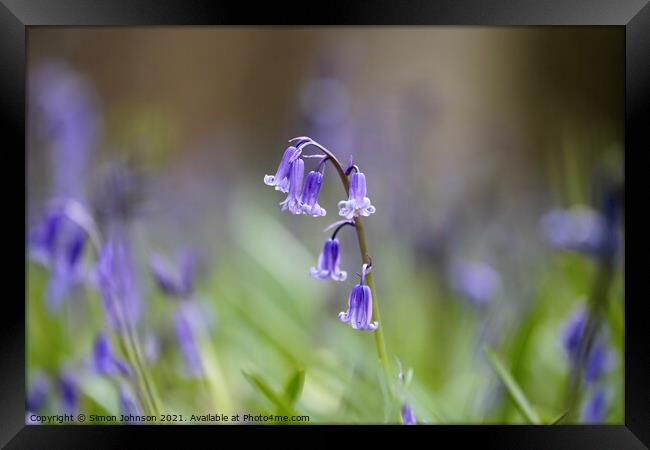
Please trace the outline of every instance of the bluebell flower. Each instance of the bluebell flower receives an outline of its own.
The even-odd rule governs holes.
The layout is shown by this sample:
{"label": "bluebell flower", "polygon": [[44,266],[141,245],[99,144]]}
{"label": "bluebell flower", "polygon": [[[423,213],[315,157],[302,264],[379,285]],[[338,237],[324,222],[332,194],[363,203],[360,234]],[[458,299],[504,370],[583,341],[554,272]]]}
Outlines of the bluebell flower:
{"label": "bluebell flower", "polygon": [[109,340],[105,334],[101,333],[96,337],[93,349],[93,367],[96,372],[101,375],[110,376],[119,374],[127,377],[131,377],[131,372],[127,364],[116,356],[113,351]]}
{"label": "bluebell flower", "polygon": [[290,174],[292,165],[299,157],[301,153],[300,149],[290,145],[285,151],[282,158],[275,175],[265,175],[264,179],[264,183],[270,186],[274,186],[276,190],[286,193],[289,191],[290,185]]}
{"label": "bluebell flower", "polygon": [[[578,362],[582,336],[586,325],[587,315],[585,309],[578,309],[571,314],[564,328],[562,339],[563,345],[573,369],[574,371]],[[592,383],[598,380],[609,368],[610,357],[603,333],[599,332],[594,339],[589,352],[587,356],[583,373],[583,377],[586,382]]]}
{"label": "bluebell flower", "polygon": [[586,382],[595,382],[608,370],[610,361],[608,348],[603,341],[602,337],[598,336],[592,345],[584,370],[584,378]]}
{"label": "bluebell flower", "polygon": [[596,389],[594,393],[588,398],[582,410],[581,419],[583,423],[601,423],[605,419],[607,410],[606,399],[606,395],[604,389]]}
{"label": "bluebell flower", "polygon": [[195,259],[192,253],[188,252],[183,252],[178,259],[178,270],[172,268],[167,259],[161,255],[157,254],[153,255],[150,259],[149,266],[150,271],[159,289],[166,295],[172,297],[188,297],[192,294],[194,286],[194,281]]}
{"label": "bluebell flower", "polygon": [[129,163],[119,162],[105,166],[97,177],[93,193],[93,202],[98,221],[108,228],[116,224],[123,224],[135,216],[142,203],[146,177],[137,172],[137,167]]}
{"label": "bluebell flower", "polygon": [[300,199],[304,175],[304,163],[302,159],[297,159],[292,163],[289,178],[288,194],[286,199],[282,202],[280,204],[283,211],[288,209],[292,214],[302,214],[302,207]]}
{"label": "bluebell flower", "polygon": [[562,342],[565,350],[570,360],[573,362],[577,360],[581,342],[582,335],[586,320],[586,313],[582,308],[572,313],[566,323],[562,336]]}
{"label": "bluebell flower", "polygon": [[80,199],[84,197],[84,188],[89,160],[96,145],[96,138],[102,121],[93,93],[85,79],[65,64],[61,62],[49,62],[40,66],[30,75],[30,103],[36,115],[34,122],[43,138],[47,141],[53,169],[52,178],[54,194]]}
{"label": "bluebell flower", "polygon": [[415,425],[416,423],[416,419],[412,408],[408,403],[404,403],[401,409],[401,413],[402,423],[405,425]]}
{"label": "bluebell flower", "polygon": [[119,328],[123,320],[133,324],[137,323],[141,315],[141,301],[136,282],[135,266],[129,246],[124,238],[117,236],[108,240],[101,249],[96,269],[96,282],[106,310],[109,323],[115,328]]}
{"label": "bluebell flower", "polygon": [[[126,422],[131,423],[141,423],[142,421],[135,418],[143,415],[142,410],[138,402],[130,389],[124,384],[120,384],[119,389],[119,402],[121,414],[125,416]],[[133,420],[129,419],[133,418]]]}
{"label": "bluebell flower", "polygon": [[50,383],[47,377],[42,372],[38,372],[34,374],[27,390],[26,401],[26,411],[30,413],[39,413],[45,405],[50,388]]}
{"label": "bluebell flower", "polygon": [[60,403],[62,412],[66,414],[72,414],[76,413],[78,409],[79,395],[78,381],[72,372],[68,370],[63,370],[59,375]]}
{"label": "bluebell flower", "polygon": [[541,222],[543,232],[549,244],[554,248],[584,252],[590,254],[595,254],[601,250],[607,238],[607,225],[604,217],[597,211],[583,207],[576,207],[566,210],[559,209],[553,210],[544,215]]}
{"label": "bluebell flower", "polygon": [[338,203],[339,215],[351,220],[354,216],[368,216],[376,211],[367,195],[367,191],[365,175],[361,172],[355,171],[350,178],[349,197],[347,201],[343,200]]}
{"label": "bluebell flower", "polygon": [[372,294],[370,289],[365,283],[365,277],[371,270],[369,264],[364,264],[362,268],[360,284],[354,286],[349,296],[348,305],[348,311],[339,313],[339,319],[343,322],[349,322],[353,329],[373,331],[379,326],[377,321],[372,322]]}
{"label": "bluebell flower", "polygon": [[56,200],[49,203],[44,219],[31,231],[29,239],[29,254],[30,258],[50,269],[50,276],[45,293],[45,300],[48,312],[55,313],[59,310],[64,299],[83,281],[86,274],[81,261],[88,237],[89,216],[82,205],[72,200]]}
{"label": "bluebell flower", "polygon": [[158,359],[160,354],[160,349],[158,341],[156,337],[153,333],[148,333],[145,337],[143,346],[145,360],[149,365],[153,365]]}
{"label": "bluebell flower", "polygon": [[321,190],[323,178],[323,174],[318,171],[310,171],[306,179],[300,200],[302,212],[315,217],[326,216],[326,210],[317,203],[320,190]]}
{"label": "bluebell flower", "polygon": [[330,278],[336,281],[344,281],[347,277],[347,272],[341,271],[339,267],[340,261],[340,248],[338,239],[327,239],[324,244],[321,254],[319,255],[317,267],[312,267],[310,270],[310,275],[314,278],[323,280],[324,279]]}
{"label": "bluebell flower", "polygon": [[44,218],[38,227],[31,230],[29,236],[29,248],[30,258],[46,266],[50,265],[56,253],[57,243],[57,239],[64,219],[63,212],[60,208],[49,208]]}
{"label": "bluebell flower", "polygon": [[464,261],[454,265],[452,269],[451,278],[451,283],[454,290],[477,305],[482,306],[487,304],[494,298],[501,286],[501,279],[498,273],[490,266],[484,263],[476,261]]}
{"label": "bluebell flower", "polygon": [[203,366],[199,349],[197,344],[195,335],[192,328],[196,325],[196,321],[192,316],[193,311],[185,307],[177,308],[174,318],[175,331],[181,353],[185,363],[186,375],[192,377],[199,377],[203,375]]}

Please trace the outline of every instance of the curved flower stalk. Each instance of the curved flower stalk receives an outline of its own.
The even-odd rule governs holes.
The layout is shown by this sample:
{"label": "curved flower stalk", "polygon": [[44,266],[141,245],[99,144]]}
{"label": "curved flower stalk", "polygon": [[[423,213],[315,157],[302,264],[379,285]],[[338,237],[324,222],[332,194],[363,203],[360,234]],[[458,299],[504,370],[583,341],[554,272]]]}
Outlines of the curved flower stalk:
{"label": "curved flower stalk", "polygon": [[[344,168],[334,154],[313,139],[302,136],[290,140],[291,145],[286,149],[274,176],[265,175],[264,182],[278,190],[289,193],[287,199],[281,203],[283,210],[288,210],[294,214],[307,214],[317,217],[325,216],[326,212],[316,201],[322,187],[325,164],[329,162],[338,174],[348,200],[339,201],[339,214],[347,219],[329,226],[326,231],[336,226],[334,234],[325,242],[316,267],[311,268],[310,275],[318,280],[330,278],[336,281],[343,281],[348,276],[345,271],[340,270],[340,244],[335,234],[346,225],[354,227],[356,234],[363,267],[360,284],[354,287],[349,297],[348,310],[340,314],[340,319],[351,324],[354,329],[373,331],[378,357],[384,371],[385,383],[392,398],[394,396],[383,335],[380,316],[372,274],[370,270],[371,263],[361,217],[367,217],[376,211],[367,195],[367,187],[365,175],[351,162],[349,167]],[[315,169],[309,173],[301,194],[298,194],[303,180],[304,158],[319,158],[320,161]],[[304,155],[304,150],[308,147],[314,147],[322,154],[318,155]]]}

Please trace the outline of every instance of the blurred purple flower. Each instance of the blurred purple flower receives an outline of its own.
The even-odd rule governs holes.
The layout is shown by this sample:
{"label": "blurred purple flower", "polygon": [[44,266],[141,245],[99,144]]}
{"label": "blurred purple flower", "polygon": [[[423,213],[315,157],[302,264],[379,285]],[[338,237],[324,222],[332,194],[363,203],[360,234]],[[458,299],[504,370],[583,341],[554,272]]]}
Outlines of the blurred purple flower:
{"label": "blurred purple flower", "polygon": [[135,325],[141,315],[141,300],[137,289],[135,267],[130,249],[125,239],[118,236],[108,240],[101,250],[96,270],[96,282],[106,310],[109,323],[115,328],[119,328],[123,320]]}
{"label": "blurred purple flower", "polygon": [[293,164],[299,157],[301,153],[300,149],[290,145],[285,151],[282,158],[275,175],[265,175],[264,179],[264,183],[270,186],[274,186],[276,190],[286,193],[289,191],[290,185],[290,180],[291,168]]}
{"label": "blurred purple flower", "polygon": [[142,410],[137,400],[129,388],[123,384],[120,384],[119,389],[119,402],[121,414],[125,417],[127,423],[140,423],[143,422],[136,417],[142,416]]}
{"label": "blurred purple flower", "polygon": [[41,372],[36,372],[32,378],[27,391],[26,400],[26,411],[30,413],[39,413],[46,403],[50,388],[50,383],[48,378]]}
{"label": "blurred purple flower", "polygon": [[330,278],[336,281],[344,281],[347,277],[347,272],[341,271],[339,266],[340,262],[340,254],[339,239],[327,239],[324,244],[321,254],[319,255],[317,267],[312,267],[310,270],[310,275],[314,278],[322,280],[325,279]]}
{"label": "blurred purple flower", "polygon": [[196,319],[193,315],[193,310],[189,308],[189,304],[185,304],[177,309],[174,318],[175,331],[181,353],[185,363],[186,375],[190,377],[199,377],[203,375],[203,367],[199,350],[193,330],[198,324]]}
{"label": "blurred purple flower", "polygon": [[46,289],[45,298],[47,308],[50,313],[54,313],[58,311],[64,299],[83,281],[86,274],[82,262],[82,256],[88,239],[87,222],[90,218],[81,204],[70,200],[56,200],[49,203],[44,219],[40,224],[31,231],[28,244],[30,258],[50,269],[50,278]]}
{"label": "blurred purple flower", "polygon": [[120,162],[111,164],[103,168],[99,175],[93,191],[93,203],[99,222],[105,225],[122,224],[133,217],[142,200],[144,187],[143,175],[136,173],[136,169],[127,163]]}
{"label": "blurred purple flower", "polygon": [[158,341],[156,337],[153,333],[149,333],[145,336],[144,343],[144,356],[146,361],[149,365],[153,365],[158,359],[160,351],[159,345]]}
{"label": "blurred purple flower", "polygon": [[159,254],[155,254],[150,258],[149,267],[151,273],[158,287],[162,293],[168,296],[186,298],[192,295],[194,288],[195,257],[193,253],[188,251],[184,251],[179,255],[177,269],[172,268],[167,259],[163,256]]}
{"label": "blurred purple flower", "polygon": [[[562,334],[562,343],[572,365],[574,371],[578,361],[582,337],[586,323],[587,318],[586,311],[582,308],[576,310],[572,313],[567,321]],[[603,333],[601,332],[595,337],[585,364],[583,376],[586,382],[592,383],[598,380],[609,368],[610,357]]]}
{"label": "blurred purple flower", "polygon": [[408,403],[404,403],[401,409],[401,413],[402,423],[405,425],[415,425],[417,422],[412,408]]}
{"label": "blurred purple flower", "polygon": [[66,369],[59,374],[59,379],[60,401],[61,409],[64,414],[74,414],[78,411],[79,393],[78,382],[76,376],[70,371]]}
{"label": "blurred purple flower", "polygon": [[90,156],[95,146],[101,120],[93,93],[84,78],[64,63],[60,62],[49,62],[37,68],[30,76],[30,103],[42,136],[49,142],[53,169],[53,194],[80,199],[84,198],[84,183]]}
{"label": "blurred purple flower", "polygon": [[367,191],[365,175],[361,172],[355,171],[350,178],[349,197],[347,201],[343,200],[338,203],[339,215],[351,220],[354,216],[368,216],[376,211],[370,200],[367,196]]}
{"label": "blurred purple flower", "polygon": [[339,319],[343,322],[349,322],[353,329],[373,331],[379,326],[377,321],[371,322],[372,318],[372,296],[370,288],[365,283],[365,277],[371,270],[369,264],[364,264],[362,268],[360,284],[354,286],[349,296],[348,307],[348,311],[339,313]]}
{"label": "blurred purple flower", "polygon": [[280,204],[282,211],[289,209],[288,210],[295,215],[302,213],[301,203],[300,198],[304,175],[304,163],[302,159],[297,159],[292,163],[289,176],[289,185],[287,198],[282,202]]}
{"label": "blurred purple flower", "polygon": [[110,376],[119,374],[127,377],[131,377],[131,371],[125,362],[116,357],[113,351],[109,340],[105,334],[101,333],[96,337],[93,349],[93,367],[96,372],[101,375]]}
{"label": "blurred purple flower", "polygon": [[557,209],[549,212],[542,217],[541,224],[544,235],[549,244],[554,248],[578,251],[589,253],[596,253],[601,250],[607,237],[607,230],[605,218],[597,211],[582,207],[576,207],[568,210]]}
{"label": "blurred purple flower", "polygon": [[603,389],[596,389],[594,393],[587,400],[582,411],[581,419],[583,423],[601,423],[605,419],[607,410],[606,399],[605,393]]}
{"label": "blurred purple flower", "polygon": [[495,296],[502,285],[499,273],[490,266],[484,263],[476,261],[464,261],[454,265],[451,272],[451,284],[453,289],[459,294],[467,298],[477,305],[483,306],[489,303]]}
{"label": "blurred purple flower", "polygon": [[310,171],[306,179],[300,200],[302,213],[310,215],[314,217],[326,216],[326,210],[317,203],[318,197],[322,186],[323,174],[318,171]]}

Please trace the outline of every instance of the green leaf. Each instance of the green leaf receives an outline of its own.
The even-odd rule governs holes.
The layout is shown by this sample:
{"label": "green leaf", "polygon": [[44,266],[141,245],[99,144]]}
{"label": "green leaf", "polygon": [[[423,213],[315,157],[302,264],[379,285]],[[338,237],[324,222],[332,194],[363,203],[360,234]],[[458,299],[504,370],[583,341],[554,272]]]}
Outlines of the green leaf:
{"label": "green leaf", "polygon": [[249,383],[261,393],[276,406],[285,415],[295,415],[294,409],[279,395],[257,374],[249,373],[242,371],[243,374]]}
{"label": "green leaf", "polygon": [[553,421],[548,424],[552,425],[556,425],[560,423],[565,417],[569,412],[569,410],[567,410],[565,411],[554,419]]}
{"label": "green leaf", "polygon": [[484,351],[490,363],[510,394],[510,396],[519,410],[529,423],[534,424],[541,424],[540,418],[536,411],[533,408],[520,387],[512,376],[508,369],[504,366],[498,357],[491,348],[490,346],[486,345]]}
{"label": "green leaf", "polygon": [[305,379],[305,373],[304,369],[298,369],[295,373],[288,381],[285,387],[284,394],[286,400],[288,404],[293,406],[299,398],[303,388]]}

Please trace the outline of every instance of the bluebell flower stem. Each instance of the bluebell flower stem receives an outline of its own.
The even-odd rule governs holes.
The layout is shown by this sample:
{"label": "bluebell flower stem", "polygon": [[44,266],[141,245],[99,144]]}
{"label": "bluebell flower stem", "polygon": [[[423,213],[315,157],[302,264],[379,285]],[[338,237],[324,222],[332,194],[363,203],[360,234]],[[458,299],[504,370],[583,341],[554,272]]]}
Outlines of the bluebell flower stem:
{"label": "bluebell flower stem", "polygon": [[[366,275],[366,283],[372,292],[373,302],[373,319],[379,323],[379,327],[373,331],[377,354],[383,370],[387,388],[392,401],[395,397],[392,380],[388,360],[383,332],[383,323],[380,317],[379,304],[377,297],[372,272]],[[315,141],[311,140],[304,145],[314,145],[324,153],[335,168],[343,185],[346,195],[349,195],[350,185],[348,175],[338,159],[327,149]],[[370,264],[370,259],[363,225],[360,217],[355,217],[354,221],[361,258],[364,264]],[[352,169],[347,172],[351,173]],[[357,170],[356,166],[352,166]]]}
{"label": "bluebell flower stem", "polygon": [[[134,370],[138,381],[138,390],[142,402],[146,409],[157,416],[160,412],[159,403],[150,386],[146,377],[146,371],[142,362],[141,353],[138,353],[137,342],[133,334],[133,330],[126,317],[121,307],[112,295],[111,300],[112,306],[116,314],[118,325],[118,336],[124,353]],[[101,247],[98,240],[92,240],[92,246],[98,258]]]}

